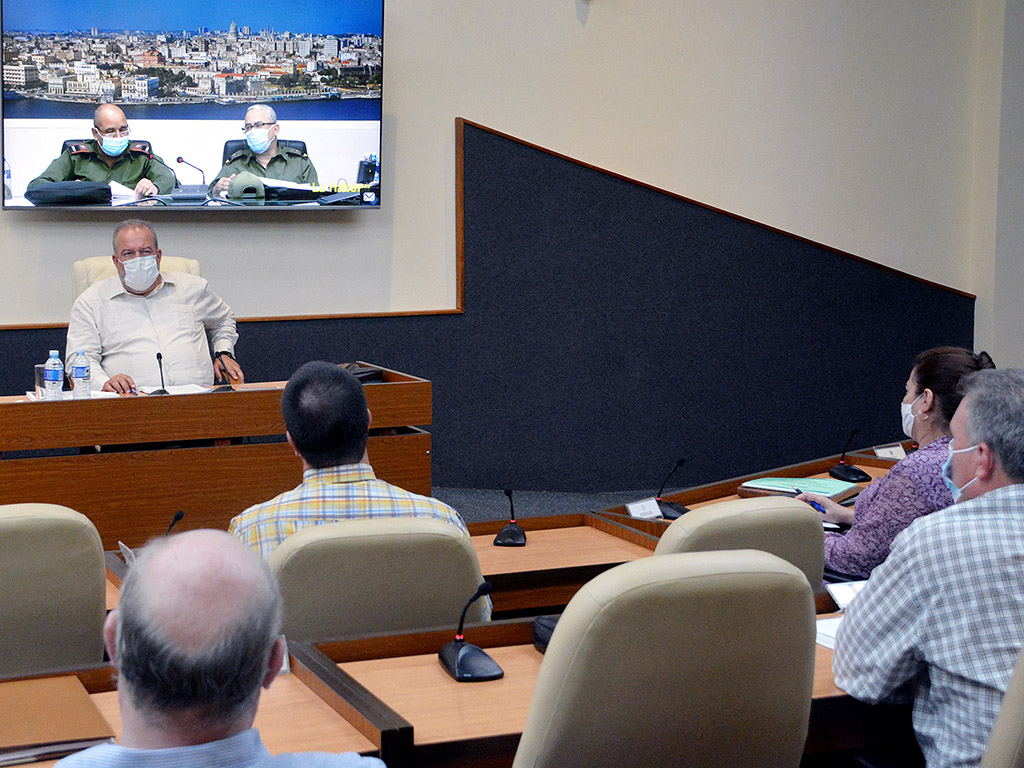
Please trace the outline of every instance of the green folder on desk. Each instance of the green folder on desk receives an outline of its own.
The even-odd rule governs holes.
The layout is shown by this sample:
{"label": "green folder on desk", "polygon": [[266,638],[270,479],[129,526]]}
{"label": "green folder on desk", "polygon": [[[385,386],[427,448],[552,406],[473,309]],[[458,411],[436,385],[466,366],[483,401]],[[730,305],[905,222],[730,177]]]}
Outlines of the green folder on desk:
{"label": "green folder on desk", "polygon": [[859,492],[862,488],[856,484],[829,478],[763,477],[748,481],[739,486],[738,495],[743,496],[750,496],[766,494],[779,494],[794,495],[798,492],[816,493],[827,496],[836,501],[841,501]]}

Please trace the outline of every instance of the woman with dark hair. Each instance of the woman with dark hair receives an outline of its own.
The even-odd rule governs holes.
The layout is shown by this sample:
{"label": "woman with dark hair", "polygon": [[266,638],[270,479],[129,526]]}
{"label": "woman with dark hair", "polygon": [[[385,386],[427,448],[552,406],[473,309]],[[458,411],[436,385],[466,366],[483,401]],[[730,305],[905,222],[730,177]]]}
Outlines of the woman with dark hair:
{"label": "woman with dark hair", "polygon": [[867,578],[874,567],[887,558],[893,538],[917,518],[951,505],[952,497],[942,478],[942,467],[949,454],[949,423],[960,402],[959,383],[963,376],[974,371],[996,367],[986,352],[975,353],[960,347],[939,347],[922,352],[916,359],[906,385],[906,392],[901,405],[904,433],[918,444],[918,450],[899,462],[883,477],[870,484],[859,496],[852,511],[821,495],[806,493],[798,495],[798,499],[815,502],[824,509],[823,520],[852,526],[845,534],[825,532],[825,567],[851,576]]}

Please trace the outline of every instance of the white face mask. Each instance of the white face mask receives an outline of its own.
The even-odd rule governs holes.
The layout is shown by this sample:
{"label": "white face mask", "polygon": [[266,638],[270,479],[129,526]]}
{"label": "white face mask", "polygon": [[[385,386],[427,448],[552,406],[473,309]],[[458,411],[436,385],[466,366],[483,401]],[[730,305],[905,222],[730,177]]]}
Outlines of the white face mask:
{"label": "white face mask", "polygon": [[144,292],[154,285],[159,276],[159,267],[156,255],[136,257],[123,263],[124,271],[124,283],[127,288],[139,292]]}
{"label": "white face mask", "polygon": [[910,403],[901,403],[901,414],[903,431],[908,438],[913,438],[912,431],[913,425],[917,414],[914,414],[912,410],[913,404],[923,396],[923,392]]}

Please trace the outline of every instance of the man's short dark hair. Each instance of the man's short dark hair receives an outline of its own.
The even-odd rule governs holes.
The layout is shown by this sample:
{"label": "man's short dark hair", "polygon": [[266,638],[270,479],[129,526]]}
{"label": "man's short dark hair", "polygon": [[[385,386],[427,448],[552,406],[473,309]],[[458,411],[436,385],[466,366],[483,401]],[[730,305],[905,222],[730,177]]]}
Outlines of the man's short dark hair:
{"label": "man's short dark hair", "polygon": [[282,412],[286,427],[297,450],[309,466],[316,468],[358,463],[364,454],[368,437],[369,419],[365,394],[362,385],[353,375],[333,363],[314,361],[302,365],[291,377],[282,394]]}

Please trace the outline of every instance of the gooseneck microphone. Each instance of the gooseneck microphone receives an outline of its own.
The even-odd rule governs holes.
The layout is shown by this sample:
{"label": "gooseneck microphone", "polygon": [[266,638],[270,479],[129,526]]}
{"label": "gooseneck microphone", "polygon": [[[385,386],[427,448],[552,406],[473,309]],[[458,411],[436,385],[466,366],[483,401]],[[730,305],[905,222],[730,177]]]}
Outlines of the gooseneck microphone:
{"label": "gooseneck microphone", "polygon": [[182,520],[184,516],[184,512],[182,510],[178,510],[174,515],[171,522],[166,531],[164,535],[166,536],[170,534],[175,525]]}
{"label": "gooseneck microphone", "polygon": [[847,482],[855,483],[866,482],[870,480],[871,476],[859,468],[845,463],[845,457],[854,437],[860,432],[859,428],[855,428],[850,434],[845,444],[838,464],[829,470],[829,475],[837,479]]}
{"label": "gooseneck microphone", "polygon": [[668,482],[675,472],[685,464],[685,458],[679,458],[663,482],[655,498],[662,515],[666,519],[673,520],[678,518],[689,511],[685,506],[672,502],[663,501],[661,497],[664,490]]}
{"label": "gooseneck microphone", "polygon": [[161,385],[160,389],[152,391],[150,395],[166,395],[170,393],[165,389],[164,376],[162,362],[162,353],[157,351],[156,358],[159,369]]}
{"label": "gooseneck microphone", "polygon": [[511,489],[505,489],[504,493],[508,497],[510,508],[510,523],[503,528],[496,536],[493,542],[493,546],[519,547],[526,545],[526,534],[523,528],[516,523]]}
{"label": "gooseneck microphone", "polygon": [[179,156],[176,159],[177,163],[186,165],[200,172],[202,180],[203,185],[206,186],[205,174],[203,170],[199,167],[183,159],[183,157]]}
{"label": "gooseneck microphone", "polygon": [[443,646],[439,653],[439,661],[446,672],[458,682],[478,682],[498,679],[503,677],[504,671],[489,655],[476,645],[465,643],[463,633],[464,621],[469,608],[474,602],[492,591],[492,584],[485,581],[479,586],[462,611],[455,639]]}

